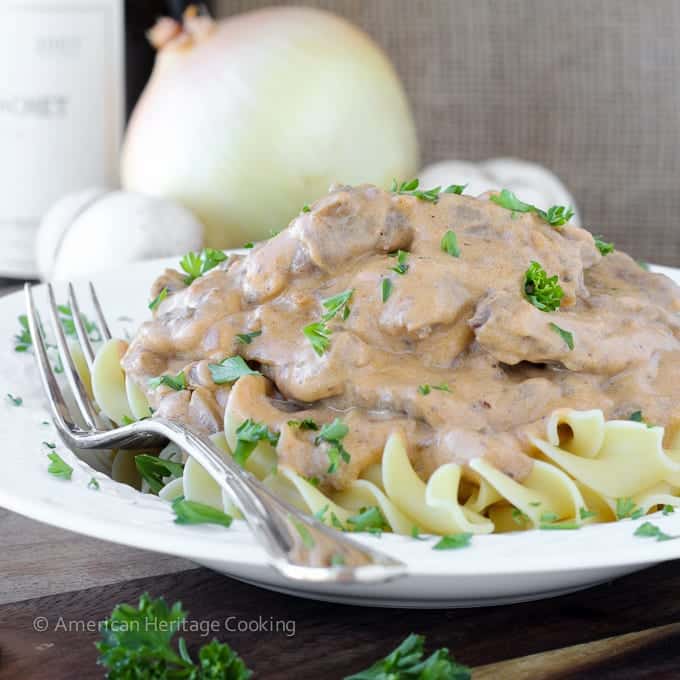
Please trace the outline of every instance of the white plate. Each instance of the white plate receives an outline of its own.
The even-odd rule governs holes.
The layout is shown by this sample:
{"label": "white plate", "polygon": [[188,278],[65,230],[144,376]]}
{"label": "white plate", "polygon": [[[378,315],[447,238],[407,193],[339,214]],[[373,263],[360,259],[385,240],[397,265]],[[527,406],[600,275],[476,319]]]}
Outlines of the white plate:
{"label": "white plate", "polygon": [[[537,531],[474,537],[470,548],[451,551],[432,551],[433,539],[422,541],[386,534],[381,537],[358,535],[356,539],[379,547],[409,565],[408,575],[391,583],[364,587],[342,584],[301,586],[285,579],[267,565],[264,553],[253,540],[243,522],[235,522],[230,529],[213,526],[175,526],[169,506],[156,497],[141,494],[100,474],[61,445],[57,450],[75,469],[71,482],[57,479],[47,474],[47,450],[40,442],[56,440],[53,425],[44,423],[48,416],[31,355],[14,353],[12,339],[18,328],[17,316],[24,312],[23,296],[19,293],[0,299],[0,324],[2,380],[0,415],[0,506],[52,525],[113,542],[185,557],[215,570],[261,586],[310,598],[366,605],[420,607],[484,606],[543,598],[582,588],[680,556],[680,541],[660,542],[632,535],[642,520],[596,525],[576,531],[553,532]],[[133,332],[138,322],[148,317],[147,301],[150,284],[164,266],[176,266],[176,259],[139,264],[122,272],[93,278],[116,336]],[[680,535],[680,513],[666,517],[658,515],[652,520],[668,533]],[[13,406],[5,396],[6,391],[23,397],[23,406]],[[656,268],[680,283],[680,270]],[[100,484],[100,491],[90,490],[87,485],[94,473]],[[37,301],[44,310],[44,290],[38,290]],[[85,302],[86,291],[82,281],[78,287]],[[58,287],[60,301],[66,299],[65,290]],[[134,318],[134,322],[118,320],[122,316]]]}

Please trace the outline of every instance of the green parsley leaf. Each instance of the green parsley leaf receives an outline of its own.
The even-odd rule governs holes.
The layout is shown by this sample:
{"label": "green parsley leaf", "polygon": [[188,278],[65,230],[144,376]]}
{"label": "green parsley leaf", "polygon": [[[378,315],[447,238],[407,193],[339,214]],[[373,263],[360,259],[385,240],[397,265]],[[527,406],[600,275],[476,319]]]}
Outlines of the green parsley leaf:
{"label": "green parsley leaf", "polygon": [[540,522],[551,523],[555,522],[560,518],[557,514],[553,512],[546,512],[542,513],[539,519]]}
{"label": "green parsley leaf", "polygon": [[172,508],[175,514],[175,523],[187,525],[204,524],[216,524],[229,528],[233,520],[231,516],[219,510],[207,505],[193,501],[187,500],[181,496],[172,501]]}
{"label": "green parsley leaf", "polygon": [[458,533],[456,534],[446,535],[441,538],[440,541],[433,546],[433,550],[447,550],[464,548],[470,546],[472,535],[471,533]]}
{"label": "green parsley leaf", "polygon": [[317,355],[322,356],[330,345],[330,337],[331,331],[325,323],[321,322],[316,322],[308,325],[303,328],[303,333],[311,343],[313,348]]}
{"label": "green parsley leaf", "polygon": [[350,289],[322,301],[322,305],[327,311],[321,317],[323,322],[328,322],[334,318],[339,313],[341,314],[343,321],[347,319],[350,313],[349,303],[354,293],[354,289]]}
{"label": "green parsley leaf", "polygon": [[237,444],[233,454],[234,460],[243,467],[250,456],[260,441],[266,441],[275,447],[279,439],[279,433],[271,432],[265,424],[256,422],[249,418],[242,423],[236,430]]}
{"label": "green parsley leaf", "polygon": [[580,508],[579,509],[579,516],[581,520],[586,520],[597,516],[598,512],[588,510],[587,508],[582,507]]}
{"label": "green parsley leaf", "polygon": [[297,427],[301,430],[309,430],[316,431],[319,429],[317,424],[312,418],[306,418],[302,420],[290,420],[286,423],[292,427]]}
{"label": "green parsley leaf", "polygon": [[430,394],[431,389],[429,385],[428,384],[418,385],[418,392],[422,395],[426,395]]}
{"label": "green parsley leaf", "polygon": [[197,666],[192,660],[183,639],[179,638],[177,646],[173,645],[173,639],[185,620],[187,615],[178,601],[170,608],[162,597],[152,601],[147,592],[139,598],[138,606],[127,604],[118,604],[102,627],[102,639],[95,644],[100,654],[98,663],[108,670],[107,677],[113,680],[152,680],[190,678],[198,680],[248,680],[253,674],[229,646],[214,640],[199,649]]}
{"label": "green parsley leaf", "polygon": [[149,388],[156,389],[162,385],[169,387],[176,391],[180,391],[187,388],[186,378],[184,372],[180,371],[176,376],[166,375],[159,376],[148,381]]}
{"label": "green parsley leaf", "polygon": [[676,511],[675,510],[674,506],[670,505],[664,505],[662,512],[664,516],[667,516],[674,513]]}
{"label": "green parsley leaf", "polygon": [[411,529],[411,536],[413,539],[420,540],[426,540],[425,538],[421,536],[421,532],[420,528],[416,525],[413,525]]}
{"label": "green parsley leaf", "polygon": [[237,334],[236,337],[239,343],[244,344],[251,344],[254,338],[258,337],[262,335],[262,330],[241,334]]}
{"label": "green parsley leaf", "polygon": [[217,266],[222,262],[226,260],[228,256],[221,251],[211,248],[204,248],[200,253],[190,252],[183,256],[180,262],[180,267],[188,275],[184,277],[184,282],[187,286],[200,277]]}
{"label": "green parsley leaf", "polygon": [[291,522],[296,529],[302,540],[303,545],[309,550],[313,549],[316,544],[314,539],[311,533],[307,527],[301,522],[292,517],[289,517]]}
{"label": "green parsley leaf", "polygon": [[644,422],[642,414],[643,413],[639,410],[630,414],[628,420],[640,423]]}
{"label": "green parsley leaf", "polygon": [[644,513],[637,507],[632,498],[628,497],[626,498],[616,498],[616,505],[615,514],[617,520],[628,518],[636,518],[635,515],[638,517]]}
{"label": "green parsley leaf", "polygon": [[235,356],[226,358],[218,364],[209,364],[208,367],[215,384],[222,384],[231,383],[246,375],[261,375],[260,371],[252,370],[241,356]]}
{"label": "green parsley leaf", "polygon": [[459,258],[461,252],[457,241],[457,237],[454,231],[448,229],[441,240],[440,246],[442,251],[445,252],[454,257]]}
{"label": "green parsley leaf", "polygon": [[419,635],[411,634],[393,651],[389,655],[375,663],[365,670],[345,678],[345,680],[470,680],[472,676],[470,668],[457,663],[446,648],[441,648],[435,651],[431,656],[424,660],[424,637]]}
{"label": "green parsley leaf", "polygon": [[447,383],[442,383],[438,385],[423,384],[418,387],[418,392],[423,395],[428,395],[433,390],[448,392],[452,391]]}
{"label": "green parsley leaf", "polygon": [[11,393],[7,393],[7,398],[11,404],[12,403],[15,406],[21,406],[23,403],[23,398],[19,396],[12,395]]}
{"label": "green parsley leaf", "polygon": [[514,193],[506,189],[502,189],[500,193],[490,195],[489,200],[497,205],[513,212],[526,213],[535,211],[535,208],[531,204],[525,203],[518,198]]}
{"label": "green parsley leaf", "polygon": [[361,508],[359,513],[347,519],[347,524],[351,526],[352,531],[361,532],[367,532],[377,534],[390,528],[381,511],[377,506]]}
{"label": "green parsley leaf", "polygon": [[247,242],[243,244],[243,248],[246,249],[250,249],[254,248],[254,243],[252,242]]}
{"label": "green parsley leaf", "polygon": [[14,350],[17,352],[25,352],[32,346],[32,340],[28,324],[27,315],[23,314],[18,317],[18,319],[20,326],[20,331],[14,336],[15,345]]}
{"label": "green parsley leaf", "polygon": [[168,295],[168,290],[165,286],[156,297],[150,302],[148,306],[150,310],[154,310],[160,305],[162,301],[166,299]]}
{"label": "green parsley leaf", "polygon": [[315,487],[318,487],[320,484],[320,480],[318,477],[314,476],[304,476],[303,474],[303,478],[310,484]]}
{"label": "green parsley leaf", "polygon": [[556,324],[550,321],[549,327],[559,335],[564,341],[568,347],[571,352],[574,348],[574,339],[572,333],[560,327]]}
{"label": "green parsley leaf", "polygon": [[658,541],[666,541],[676,538],[665,533],[657,526],[649,522],[645,522],[636,529],[634,533],[635,536],[644,537],[649,537],[654,538]]}
{"label": "green parsley leaf", "polygon": [[615,248],[613,243],[609,243],[604,241],[599,237],[595,236],[594,239],[595,245],[599,251],[602,256],[605,256],[613,252],[614,252]]}
{"label": "green parsley leaf", "polygon": [[565,291],[559,286],[557,274],[549,278],[544,269],[538,262],[532,261],[524,276],[523,291],[526,298],[530,303],[540,310],[546,312],[554,311],[559,308]]}
{"label": "green parsley leaf", "polygon": [[88,488],[94,490],[98,490],[100,489],[100,485],[97,479],[93,477],[92,477],[88,483]]}
{"label": "green parsley leaf", "polygon": [[539,524],[539,529],[544,530],[576,530],[581,528],[579,524],[574,521],[562,521],[564,522],[545,523]]}
{"label": "green parsley leaf", "polygon": [[463,185],[450,185],[443,189],[441,193],[453,194],[462,195],[464,191],[467,186],[467,184]]}
{"label": "green parsley leaf", "polygon": [[409,251],[398,250],[395,254],[390,254],[390,256],[396,256],[397,260],[397,265],[391,268],[391,270],[400,275],[406,274],[409,268],[408,261]]}
{"label": "green parsley leaf", "polygon": [[392,291],[392,281],[387,278],[383,278],[381,282],[381,299],[384,304],[389,298]]}
{"label": "green parsley leaf", "polygon": [[339,418],[335,418],[332,423],[323,425],[315,440],[317,446],[324,442],[330,444],[327,451],[330,464],[327,473],[332,474],[336,472],[339,467],[341,459],[346,463],[350,463],[351,457],[342,444],[342,439],[348,434],[349,430],[348,426],[342,422]]}
{"label": "green parsley leaf", "polygon": [[325,516],[329,509],[329,504],[326,504],[320,509],[314,513],[314,517],[320,521],[323,522],[325,521]]}
{"label": "green parsley leaf", "polygon": [[311,208],[308,204],[304,204],[302,208],[302,212],[304,213],[308,213],[311,212]]}
{"label": "green parsley leaf", "polygon": [[59,454],[55,452],[48,453],[49,460],[51,461],[48,467],[48,473],[56,477],[67,480],[70,480],[72,476],[73,468],[64,461]]}
{"label": "green parsley leaf", "polygon": [[184,469],[184,464],[160,458],[156,456],[145,454],[137,454],[134,460],[136,468],[143,480],[147,482],[152,493],[156,494],[171,480],[177,478],[182,477]]}
{"label": "green parsley leaf", "polygon": [[536,208],[535,209],[536,214],[551,226],[555,227],[559,227],[565,224],[574,216],[574,212],[572,208],[564,206],[555,205],[551,207],[546,211]]}
{"label": "green parsley leaf", "polygon": [[506,189],[502,189],[500,193],[491,195],[490,201],[514,213],[529,213],[533,212],[551,226],[556,227],[564,226],[574,215],[574,211],[569,207],[556,205],[551,207],[546,211],[542,210],[531,204],[526,203],[522,201],[512,192]]}

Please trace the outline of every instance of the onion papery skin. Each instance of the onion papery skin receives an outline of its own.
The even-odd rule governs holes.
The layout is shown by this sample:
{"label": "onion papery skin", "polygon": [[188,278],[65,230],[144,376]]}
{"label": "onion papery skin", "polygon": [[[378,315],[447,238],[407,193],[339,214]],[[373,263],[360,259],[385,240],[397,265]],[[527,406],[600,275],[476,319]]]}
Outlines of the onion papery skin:
{"label": "onion papery skin", "polygon": [[390,185],[393,179],[413,178],[419,165],[416,131],[409,105],[397,75],[383,51],[363,32],[339,17],[317,9],[290,7],[258,10],[217,22],[212,30],[170,42],[159,50],[153,74],[130,120],[122,155],[122,185],[129,190],[176,199],[194,212],[206,227],[206,245],[219,248],[238,247],[245,242],[266,238],[287,225],[303,206],[322,196],[333,183]]}

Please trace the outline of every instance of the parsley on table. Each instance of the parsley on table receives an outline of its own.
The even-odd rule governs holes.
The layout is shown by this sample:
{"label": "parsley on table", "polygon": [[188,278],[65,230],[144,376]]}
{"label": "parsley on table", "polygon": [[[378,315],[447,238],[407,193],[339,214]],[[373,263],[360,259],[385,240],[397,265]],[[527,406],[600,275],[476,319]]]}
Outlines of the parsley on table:
{"label": "parsley on table", "polygon": [[349,427],[336,417],[332,423],[323,425],[315,440],[317,447],[321,442],[325,442],[329,444],[327,452],[330,464],[327,473],[332,474],[336,472],[342,459],[345,463],[350,463],[351,457],[342,444],[342,440],[349,433]]}
{"label": "parsley on table", "polygon": [[49,460],[51,461],[48,467],[48,473],[56,477],[67,480],[71,480],[73,468],[63,460],[59,454],[55,452],[48,453]]}
{"label": "parsley on table", "polygon": [[236,338],[240,344],[251,344],[254,339],[262,335],[262,331],[260,329],[259,331],[255,331],[247,333],[240,334],[236,334]]}
{"label": "parsley on table", "polygon": [[594,239],[595,246],[596,246],[602,256],[605,256],[615,251],[614,243],[604,242],[601,238],[596,236]]}
{"label": "parsley on table", "polygon": [[350,313],[350,309],[349,305],[355,289],[350,289],[326,299],[322,300],[322,305],[326,311],[322,316],[320,322],[316,322],[309,324],[303,328],[303,333],[311,343],[313,348],[317,355],[322,356],[330,345],[330,336],[332,332],[327,323],[339,314],[343,321],[347,319]]}
{"label": "parsley on table", "polygon": [[470,546],[472,537],[471,533],[464,532],[462,533],[452,534],[443,536],[438,543],[433,546],[433,550],[448,550],[464,548]]}
{"label": "parsley on table", "polygon": [[407,251],[399,250],[394,253],[390,253],[390,256],[395,256],[397,259],[397,265],[391,268],[391,270],[400,275],[405,275],[409,268],[408,260],[409,252]]}
{"label": "parsley on table", "polygon": [[550,321],[549,327],[559,335],[568,347],[571,352],[574,348],[574,338],[572,333],[562,328],[556,324]]}
{"label": "parsley on table", "polygon": [[156,297],[150,302],[148,306],[150,310],[154,310],[160,305],[162,301],[166,299],[168,295],[168,290],[165,286]]}
{"label": "parsley on table", "polygon": [[9,402],[13,405],[18,407],[22,405],[23,403],[23,398],[19,396],[14,395],[10,393],[7,393],[7,398]]}
{"label": "parsley on table", "polygon": [[640,537],[647,537],[654,538],[658,541],[667,541],[676,538],[665,533],[656,525],[650,522],[646,522],[642,524],[635,530],[634,535]]}
{"label": "parsley on table", "polygon": [[166,484],[165,479],[169,477],[172,478],[180,478],[183,474],[184,468],[184,464],[175,462],[146,454],[139,454],[135,456],[135,466],[144,481],[146,481],[152,493],[158,493]]}
{"label": "parsley on table", "polygon": [[291,420],[287,421],[287,424],[292,427],[297,427],[301,430],[307,430],[318,431],[318,425],[312,418],[306,418],[302,420]]}
{"label": "parsley on table", "polygon": [[174,376],[168,375],[164,375],[149,379],[148,384],[150,388],[155,389],[163,385],[171,388],[176,391],[180,391],[187,388],[187,384],[185,375],[183,371]]}
{"label": "parsley on table", "polygon": [[126,603],[117,605],[102,627],[102,639],[95,644],[99,653],[98,664],[107,669],[107,677],[113,680],[148,680],[166,678],[181,680],[249,680],[252,674],[243,661],[226,643],[221,643],[214,639],[201,647],[198,653],[198,661],[194,662],[190,656],[184,639],[180,637],[176,646],[172,641],[188,615],[179,601],[170,608],[162,597],[152,600],[147,592],[140,597],[137,607]]}
{"label": "parsley on table", "polygon": [[390,192],[404,195],[411,195],[421,200],[433,203],[437,202],[441,193],[457,194],[461,195],[467,185],[450,185],[443,189],[439,186],[426,190],[419,189],[419,181],[417,178],[399,183],[394,178]]}
{"label": "parsley on table", "polygon": [[267,441],[273,446],[277,445],[279,438],[279,433],[271,432],[265,424],[256,422],[249,418],[242,423],[236,430],[237,444],[233,454],[234,460],[243,467],[250,456],[260,441]]}
{"label": "parsley on table", "polygon": [[227,255],[221,251],[211,248],[205,248],[199,253],[191,251],[182,257],[180,262],[180,266],[187,275],[184,278],[184,283],[188,286],[203,275],[214,268],[227,259]]}
{"label": "parsley on table", "polygon": [[441,240],[440,247],[443,252],[445,252],[454,257],[459,258],[461,252],[457,241],[457,237],[454,231],[450,230],[447,230]]}
{"label": "parsley on table", "polygon": [[379,535],[382,531],[390,528],[380,509],[376,506],[371,506],[361,508],[358,514],[352,516],[347,519],[347,523],[353,532],[366,532]]}
{"label": "parsley on table", "polygon": [[574,216],[574,212],[572,208],[564,206],[554,205],[546,211],[536,208],[535,209],[536,214],[544,220],[548,225],[555,227],[559,227],[565,224]]}
{"label": "parsley on table", "polygon": [[231,516],[222,511],[198,502],[188,500],[181,496],[172,501],[172,508],[175,514],[175,523],[187,525],[206,524],[217,524],[229,528],[233,520]]}
{"label": "parsley on table", "polygon": [[209,364],[208,366],[213,380],[215,384],[220,384],[231,383],[246,375],[261,375],[260,371],[252,370],[241,356],[234,356],[226,358],[218,364]]}
{"label": "parsley on table", "polygon": [[383,278],[381,282],[381,299],[384,304],[389,298],[391,294],[393,285],[391,280],[387,278]]}
{"label": "parsley on table", "polygon": [[346,680],[470,680],[472,676],[470,668],[457,663],[446,648],[441,648],[432,653],[428,658],[423,659],[425,638],[419,635],[411,634],[394,650],[386,657],[376,662],[363,671],[344,678]]}
{"label": "parsley on table", "polygon": [[564,295],[564,291],[559,284],[557,275],[549,277],[541,265],[537,261],[532,261],[524,276],[523,291],[526,298],[530,303],[538,309],[545,312],[552,312],[559,308]]}
{"label": "parsley on table", "polygon": [[555,205],[545,211],[522,201],[512,192],[506,189],[502,189],[500,193],[491,195],[490,201],[514,213],[534,213],[552,227],[560,227],[567,223],[574,215],[574,211],[570,207]]}

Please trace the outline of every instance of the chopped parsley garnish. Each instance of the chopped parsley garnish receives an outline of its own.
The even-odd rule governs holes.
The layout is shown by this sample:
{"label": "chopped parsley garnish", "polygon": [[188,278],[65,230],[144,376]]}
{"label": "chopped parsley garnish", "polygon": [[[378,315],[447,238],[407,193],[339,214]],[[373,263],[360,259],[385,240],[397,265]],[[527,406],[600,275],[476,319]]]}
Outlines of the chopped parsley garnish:
{"label": "chopped parsley garnish", "polygon": [[597,516],[598,512],[588,510],[587,508],[583,507],[579,508],[579,518],[583,521]]}
{"label": "chopped parsley garnish", "polygon": [[667,516],[674,513],[676,511],[675,510],[674,506],[668,504],[663,506],[662,512],[664,516]]}
{"label": "chopped parsley garnish", "polygon": [[399,183],[394,178],[391,189],[392,193],[411,195],[421,200],[434,203],[438,201],[439,193],[462,194],[467,185],[450,185],[444,189],[440,185],[431,189],[425,190],[419,189],[419,179],[414,179]]}
{"label": "chopped parsley garnish", "polygon": [[304,213],[308,213],[311,212],[311,208],[308,204],[304,204],[302,208],[302,212]]}
{"label": "chopped parsley garnish", "polygon": [[411,634],[390,654],[359,673],[347,677],[343,680],[470,680],[472,676],[470,668],[457,663],[446,648],[440,648],[424,660],[424,637],[419,635]]}
{"label": "chopped parsley garnish", "polygon": [[571,352],[574,348],[574,341],[573,334],[554,323],[550,322],[549,327],[559,335],[564,341],[568,347]]}
{"label": "chopped parsley garnish", "polygon": [[422,384],[418,388],[418,392],[422,395],[426,395],[430,394],[431,390],[435,390],[447,392],[451,391],[447,383],[443,383],[439,385]]}
{"label": "chopped parsley garnish", "polygon": [[322,356],[330,345],[330,336],[331,332],[325,322],[315,322],[308,325],[303,328],[303,333],[311,344],[315,352],[318,356]]}
{"label": "chopped parsley garnish", "polygon": [[150,302],[148,306],[150,310],[154,310],[160,305],[162,301],[166,299],[168,295],[168,290],[165,286],[156,297]]}
{"label": "chopped parsley garnish", "polygon": [[615,248],[613,243],[603,241],[600,237],[596,236],[594,239],[595,245],[603,257],[614,252]]}
{"label": "chopped parsley garnish", "polygon": [[153,389],[156,389],[162,385],[169,387],[176,391],[180,391],[186,389],[187,386],[185,374],[182,370],[176,376],[164,375],[153,378],[148,381],[148,385]]}
{"label": "chopped parsley garnish", "polygon": [[626,498],[616,498],[616,505],[615,513],[617,521],[626,518],[637,519],[641,517],[645,514],[642,508],[637,507],[632,498],[628,497]]}
{"label": "chopped parsley garnish", "polygon": [[221,251],[211,248],[204,248],[200,253],[190,252],[183,256],[180,262],[180,267],[188,275],[184,277],[184,283],[188,286],[203,275],[214,268],[227,259],[227,255]]}
{"label": "chopped parsley garnish", "polygon": [[50,442],[44,441],[41,443],[46,447],[53,450],[54,449],[56,448],[56,444],[54,442]]}
{"label": "chopped parsley garnish", "polygon": [[94,490],[98,490],[100,489],[100,485],[97,479],[93,477],[92,477],[88,483],[87,487],[90,489]]}
{"label": "chopped parsley garnish", "polygon": [[416,525],[413,525],[410,534],[413,539],[420,540],[426,540],[425,538],[421,536],[421,532],[420,528]]}
{"label": "chopped parsley garnish", "polygon": [[408,260],[409,252],[407,251],[399,250],[395,253],[389,256],[396,256],[397,260],[397,265],[391,268],[391,270],[400,275],[406,274],[409,268]]}
{"label": "chopped parsley garnish", "polygon": [[634,536],[654,538],[658,541],[666,541],[676,538],[665,533],[657,526],[650,522],[645,522],[636,529],[634,533]]}
{"label": "chopped parsley garnish", "polygon": [[628,420],[640,423],[644,422],[642,414],[642,411],[638,410],[630,414]]}
{"label": "chopped parsley garnish", "polygon": [[321,481],[318,477],[314,476],[303,476],[304,479],[311,485],[315,487],[319,487]]}
{"label": "chopped parsley garnish", "polygon": [[383,278],[381,282],[381,299],[384,304],[389,298],[391,294],[392,290],[392,281],[387,278]]}
{"label": "chopped parsley garnish", "polygon": [[215,384],[222,384],[231,383],[246,375],[261,375],[260,371],[252,370],[241,356],[235,356],[226,358],[218,364],[209,364],[208,367]]}
{"label": "chopped parsley garnish", "polygon": [[559,284],[557,275],[549,277],[541,265],[537,261],[532,261],[524,276],[523,291],[527,300],[538,309],[545,312],[552,312],[559,308],[564,295],[564,291]]}
{"label": "chopped parsley garnish", "polygon": [[574,215],[573,209],[569,207],[556,205],[551,207],[546,211],[542,210],[531,204],[526,203],[522,201],[512,192],[506,189],[502,189],[500,193],[491,195],[490,201],[514,213],[535,213],[548,224],[553,227],[560,227],[567,223]]}
{"label": "chopped parsley garnish", "polygon": [[539,525],[539,529],[544,530],[576,530],[581,528],[577,522],[573,521],[565,521],[561,522],[547,523],[542,523]]}
{"label": "chopped parsley garnish", "polygon": [[265,424],[256,422],[249,418],[242,423],[236,430],[237,444],[233,456],[235,461],[243,467],[250,456],[260,441],[267,441],[273,446],[277,445],[279,438],[279,433],[272,433]]}
{"label": "chopped parsley garnish", "polygon": [[313,549],[316,544],[312,535],[308,528],[301,522],[290,516],[290,521],[296,529],[302,540],[303,545],[309,550]]}
{"label": "chopped parsley garnish", "polygon": [[258,337],[262,335],[262,330],[258,331],[255,331],[247,333],[239,334],[235,335],[237,339],[240,344],[251,344],[254,338]]}
{"label": "chopped parsley garnish", "polygon": [[448,550],[464,548],[469,546],[472,538],[472,533],[460,533],[443,536],[433,547],[434,550]]}
{"label": "chopped parsley garnish", "polygon": [[323,306],[327,311],[322,315],[322,319],[325,323],[331,320],[339,313],[344,321],[347,319],[350,313],[350,309],[349,305],[355,289],[350,289],[322,301]]}
{"label": "chopped parsley garnish", "polygon": [[247,242],[243,244],[243,248],[246,249],[250,249],[254,248],[254,243],[252,242]]}
{"label": "chopped parsley garnish", "polygon": [[441,240],[440,246],[442,251],[447,253],[452,256],[457,258],[460,257],[460,250],[455,232],[451,230],[447,230]]}
{"label": "chopped parsley garnish", "polygon": [[172,501],[172,508],[175,514],[175,523],[188,525],[203,524],[216,524],[229,528],[233,520],[231,516],[219,510],[207,505],[198,502],[187,500],[181,496]]}
{"label": "chopped parsley garnish", "polygon": [[382,531],[390,528],[381,511],[376,505],[369,507],[362,507],[357,515],[352,516],[347,519],[347,523],[350,527],[352,531],[361,532],[367,532],[379,535]]}
{"label": "chopped parsley garnish", "polygon": [[15,406],[21,406],[23,403],[23,398],[19,396],[16,396],[10,393],[7,393],[7,400]]}
{"label": "chopped parsley garnish", "polygon": [[152,493],[157,494],[166,484],[165,478],[180,478],[183,474],[184,468],[184,464],[175,462],[146,454],[140,454],[135,456],[135,466],[143,480],[147,482]]}
{"label": "chopped parsley garnish", "polygon": [[525,526],[530,520],[529,516],[527,515],[518,508],[514,507],[512,510],[511,515],[513,522],[519,526]]}
{"label": "chopped parsley garnish", "polygon": [[183,628],[187,613],[178,601],[170,608],[162,597],[153,601],[146,592],[139,599],[138,607],[128,604],[118,604],[101,628],[102,639],[95,644],[100,655],[98,663],[107,669],[109,678],[146,680],[166,678],[192,678],[198,680],[250,680],[252,673],[238,655],[225,643],[221,643],[214,639],[200,648],[197,662],[192,661],[183,637],[176,646],[172,641],[178,631]]}
{"label": "chopped parsley garnish", "polygon": [[349,430],[348,426],[342,422],[339,418],[335,418],[332,423],[323,425],[315,440],[317,446],[323,442],[330,444],[327,451],[330,465],[326,473],[331,474],[336,472],[339,467],[341,459],[346,463],[350,463],[351,457],[342,444],[342,440],[348,434]]}
{"label": "chopped parsley garnish", "polygon": [[550,523],[558,521],[559,517],[556,513],[552,512],[546,512],[542,513],[539,519],[540,522]]}
{"label": "chopped parsley garnish", "polygon": [[312,418],[306,418],[302,420],[290,420],[286,423],[292,427],[297,427],[301,430],[305,430],[318,431],[318,425]]}
{"label": "chopped parsley garnish", "polygon": [[51,461],[48,467],[48,473],[56,477],[67,480],[70,480],[72,476],[73,468],[64,461],[59,454],[55,452],[48,453],[49,460]]}

